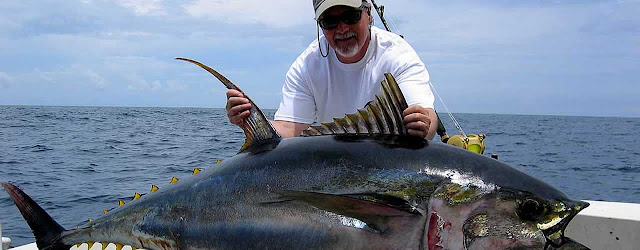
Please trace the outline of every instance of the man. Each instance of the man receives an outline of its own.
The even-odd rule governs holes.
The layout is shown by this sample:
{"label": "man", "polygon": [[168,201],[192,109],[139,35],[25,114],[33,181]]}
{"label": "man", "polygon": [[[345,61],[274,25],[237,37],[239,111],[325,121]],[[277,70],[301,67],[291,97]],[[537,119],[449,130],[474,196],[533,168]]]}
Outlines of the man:
{"label": "man", "polygon": [[[409,106],[404,112],[404,122],[410,134],[428,139],[434,138],[437,122],[437,117],[433,109],[433,95],[429,86],[429,76],[427,70],[415,51],[399,36],[372,26],[371,4],[364,0],[313,0],[317,23],[323,32],[323,36],[314,41],[297,59],[291,66],[286,76],[283,88],[283,98],[274,120],[270,122],[282,137],[291,137],[298,136],[314,122],[332,122],[334,117],[342,117],[348,113],[354,113],[368,102],[379,92],[384,73],[392,73],[404,94]],[[244,120],[250,113],[251,104],[238,90],[227,90],[227,114],[231,123],[242,127]]]}

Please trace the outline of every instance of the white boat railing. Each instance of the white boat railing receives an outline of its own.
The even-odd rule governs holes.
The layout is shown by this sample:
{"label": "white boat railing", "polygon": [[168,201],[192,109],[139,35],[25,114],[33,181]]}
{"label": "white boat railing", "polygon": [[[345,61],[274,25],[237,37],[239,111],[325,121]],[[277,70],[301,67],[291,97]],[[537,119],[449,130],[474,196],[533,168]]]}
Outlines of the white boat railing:
{"label": "white boat railing", "polygon": [[623,249],[635,250],[640,249],[640,204],[634,203],[606,202],[602,201],[591,201],[587,200],[591,205],[578,214],[575,219],[571,221],[565,231],[565,235],[579,242],[592,249],[600,249],[625,250]]}

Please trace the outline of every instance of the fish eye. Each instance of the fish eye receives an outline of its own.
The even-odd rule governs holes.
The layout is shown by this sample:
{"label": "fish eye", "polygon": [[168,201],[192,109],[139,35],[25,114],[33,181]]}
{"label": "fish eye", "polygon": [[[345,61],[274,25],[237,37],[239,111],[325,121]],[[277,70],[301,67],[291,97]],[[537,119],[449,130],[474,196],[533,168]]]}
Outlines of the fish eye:
{"label": "fish eye", "polygon": [[519,202],[518,209],[518,214],[521,219],[532,221],[536,221],[541,218],[545,211],[545,205],[537,199],[533,198],[527,198]]}

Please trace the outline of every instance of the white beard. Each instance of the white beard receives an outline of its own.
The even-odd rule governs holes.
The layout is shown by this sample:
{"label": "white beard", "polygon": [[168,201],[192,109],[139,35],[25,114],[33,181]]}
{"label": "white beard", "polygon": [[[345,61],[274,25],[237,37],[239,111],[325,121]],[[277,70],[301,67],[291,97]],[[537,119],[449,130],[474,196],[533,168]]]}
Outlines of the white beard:
{"label": "white beard", "polygon": [[[352,45],[336,46],[335,50],[337,54],[343,57],[352,57],[356,55],[359,51],[361,46],[357,43]],[[356,37],[357,36],[355,32],[351,32],[343,35],[336,35],[333,40],[338,39],[343,39],[352,36]]]}

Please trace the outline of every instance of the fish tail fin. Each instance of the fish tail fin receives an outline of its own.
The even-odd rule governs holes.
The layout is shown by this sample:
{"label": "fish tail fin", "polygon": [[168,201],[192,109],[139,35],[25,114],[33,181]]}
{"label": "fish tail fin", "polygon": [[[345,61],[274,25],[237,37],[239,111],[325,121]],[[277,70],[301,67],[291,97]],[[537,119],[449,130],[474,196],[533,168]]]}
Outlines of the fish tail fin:
{"label": "fish tail fin", "polygon": [[24,192],[12,184],[4,182],[0,182],[0,185],[4,188],[16,205],[31,229],[36,239],[36,243],[39,249],[49,249],[53,250],[62,249],[69,249],[71,245],[64,245],[60,240],[60,238],[65,229],[56,222],[49,214]]}

